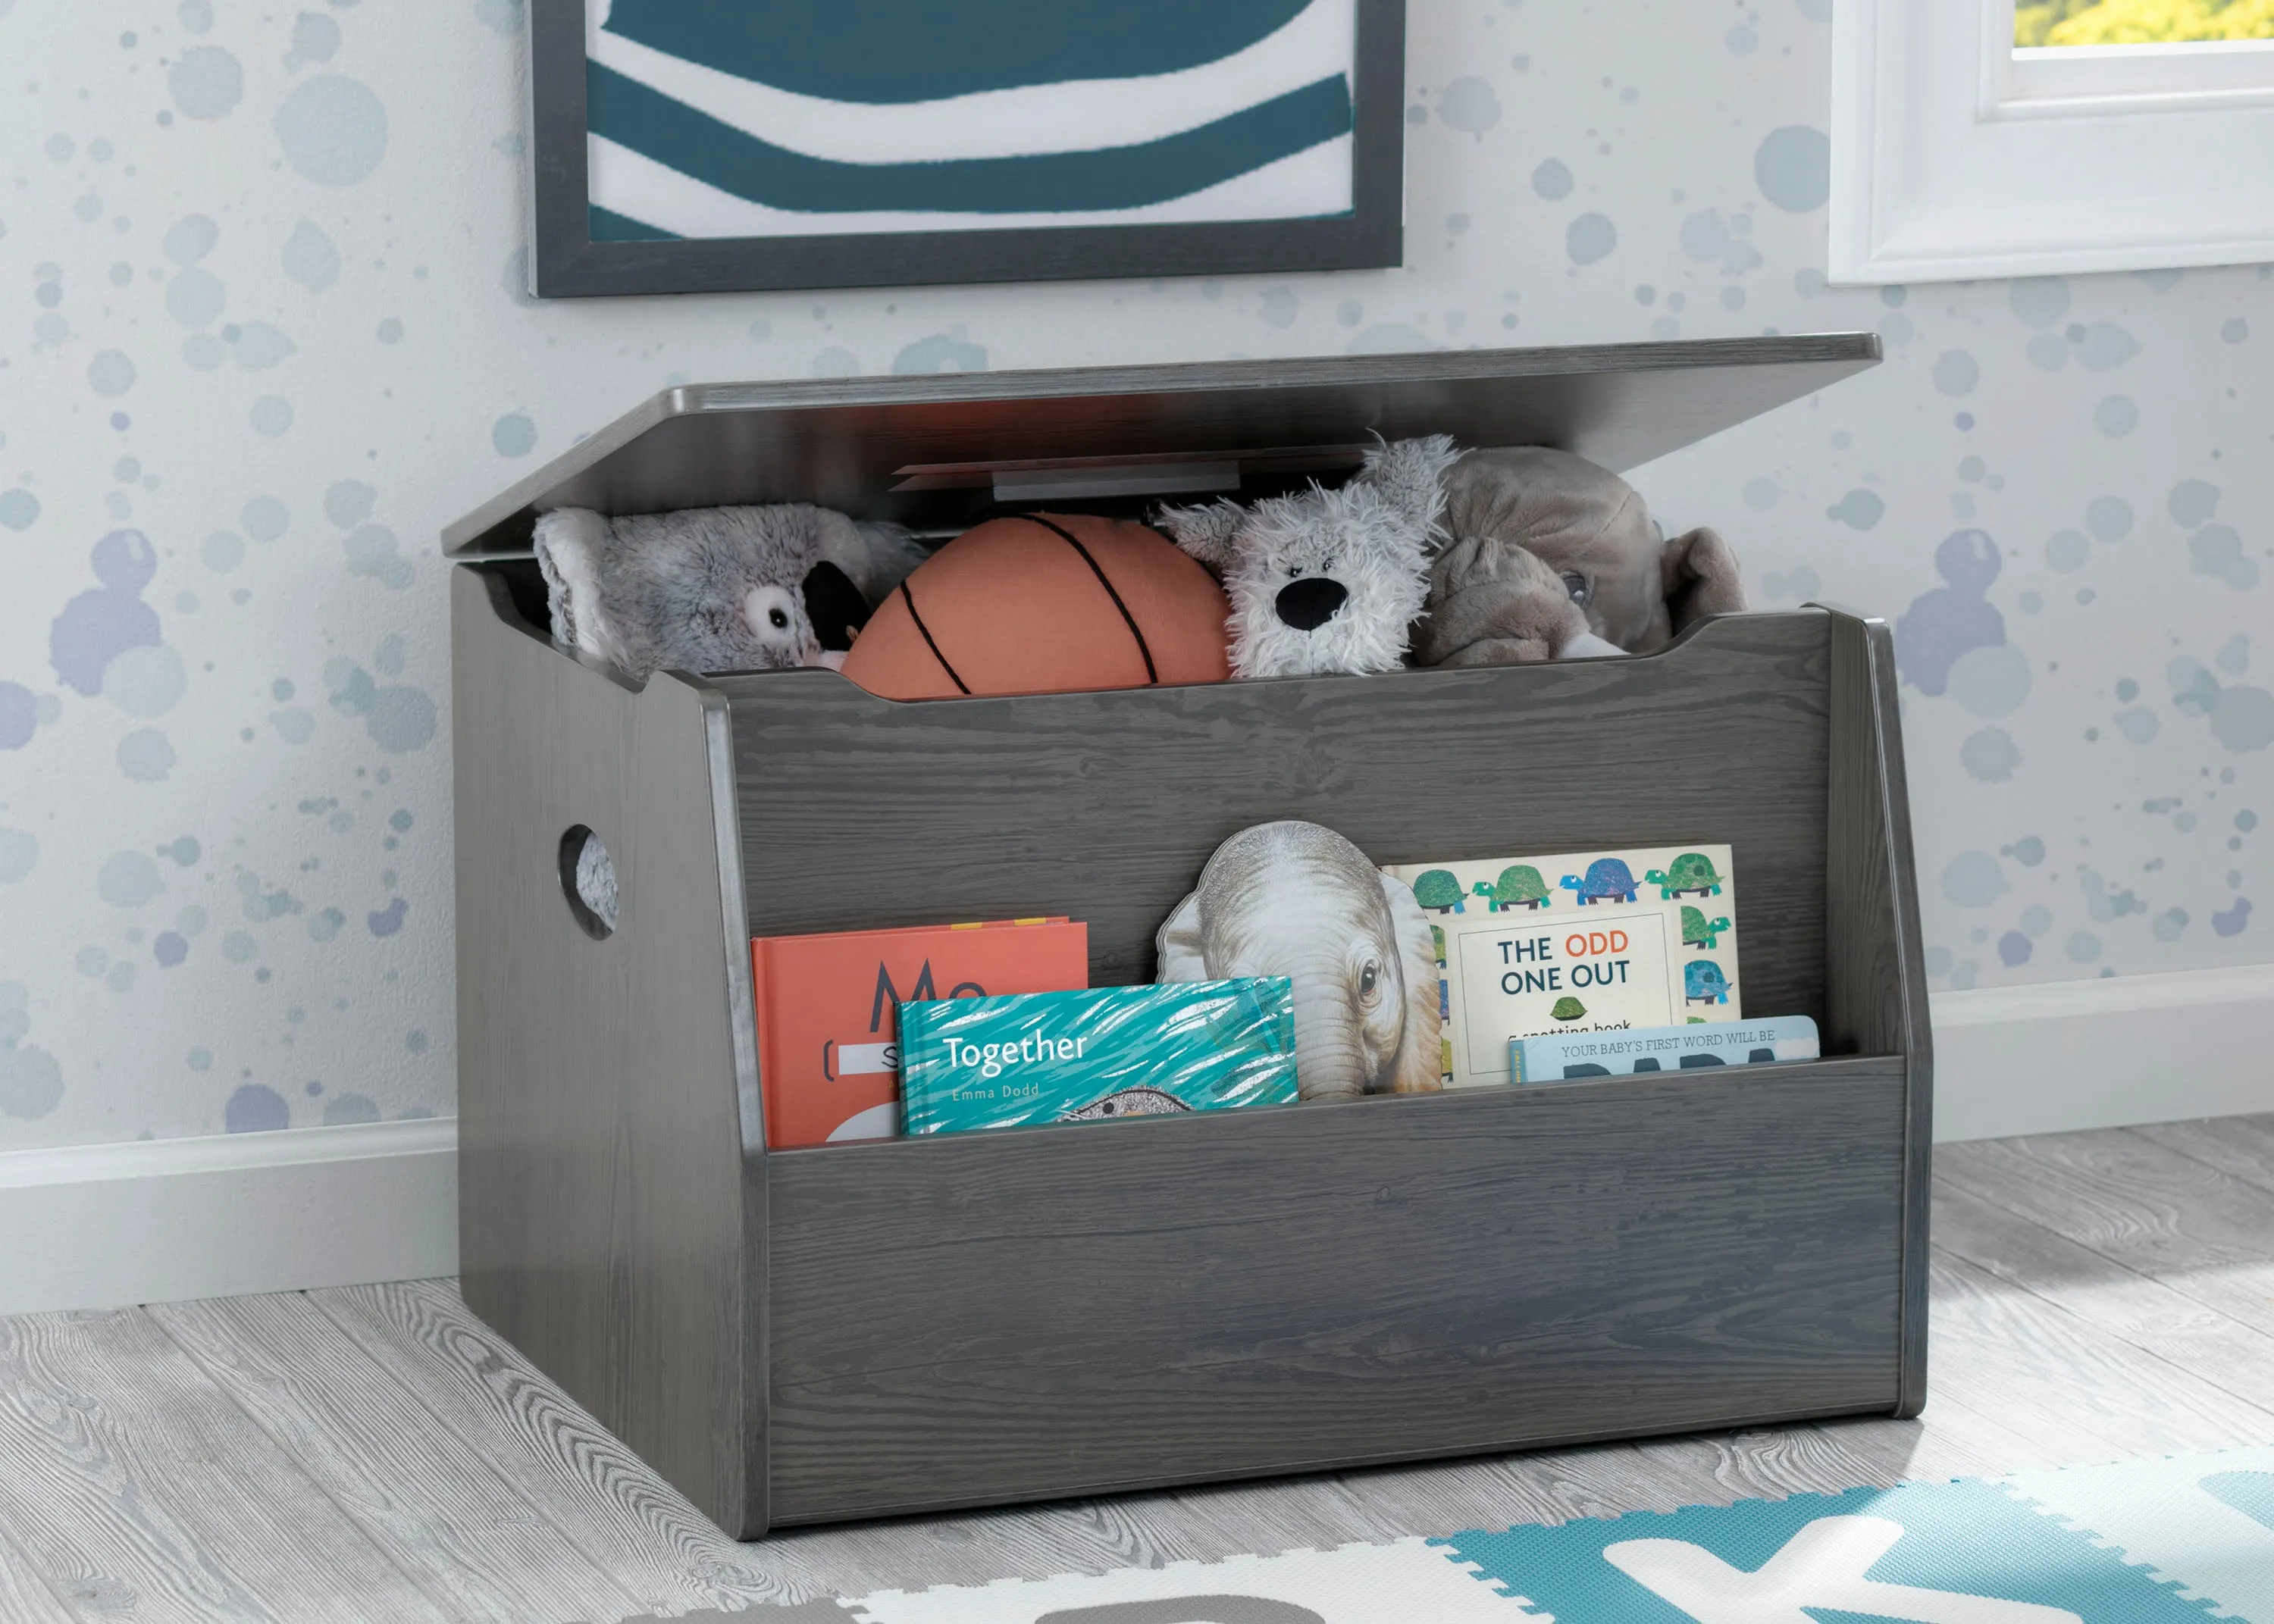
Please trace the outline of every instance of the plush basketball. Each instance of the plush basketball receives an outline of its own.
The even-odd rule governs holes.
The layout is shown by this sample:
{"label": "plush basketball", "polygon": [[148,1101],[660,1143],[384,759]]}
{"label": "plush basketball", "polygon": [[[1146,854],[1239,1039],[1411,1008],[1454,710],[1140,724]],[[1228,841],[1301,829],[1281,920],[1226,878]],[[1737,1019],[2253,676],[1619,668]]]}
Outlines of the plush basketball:
{"label": "plush basketball", "polygon": [[1204,568],[1157,532],[1140,523],[1088,515],[1028,514],[988,521],[947,544],[903,581],[876,610],[844,660],[843,674],[871,692],[896,700],[1218,682],[1228,678],[1225,594]]}

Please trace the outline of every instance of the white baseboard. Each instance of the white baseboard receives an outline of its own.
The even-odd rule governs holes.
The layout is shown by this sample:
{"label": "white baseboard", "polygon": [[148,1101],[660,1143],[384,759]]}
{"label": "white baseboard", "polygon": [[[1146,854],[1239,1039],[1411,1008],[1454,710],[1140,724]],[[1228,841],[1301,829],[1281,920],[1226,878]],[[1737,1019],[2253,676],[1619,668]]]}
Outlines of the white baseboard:
{"label": "white baseboard", "polygon": [[102,1307],[451,1274],[457,1271],[455,1122],[444,1118],[0,1153],[0,1234],[12,1238],[0,1259],[0,1313]]}
{"label": "white baseboard", "polygon": [[2274,964],[1940,993],[1931,998],[1936,1071],[1935,1137],[1939,1140],[1975,1139],[2274,1110]]}
{"label": "white baseboard", "polygon": [[[0,1153],[0,1234],[17,1238],[0,1256],[0,1313],[99,1307],[451,1274],[456,1272],[456,1124],[441,1119]],[[1939,993],[1931,1001],[1936,1047],[1936,1138],[1953,1141],[2274,1110],[2274,965]]]}

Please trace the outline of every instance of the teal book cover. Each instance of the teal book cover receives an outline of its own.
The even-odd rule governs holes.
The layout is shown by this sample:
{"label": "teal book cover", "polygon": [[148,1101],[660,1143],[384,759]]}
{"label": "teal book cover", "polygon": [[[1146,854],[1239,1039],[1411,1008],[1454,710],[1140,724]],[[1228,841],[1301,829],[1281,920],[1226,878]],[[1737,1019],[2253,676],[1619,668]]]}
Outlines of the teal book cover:
{"label": "teal book cover", "polygon": [[900,1071],[907,1133],[915,1134],[1292,1103],[1298,1099],[1291,981],[1275,977],[1133,986],[903,1004],[900,1006]]}

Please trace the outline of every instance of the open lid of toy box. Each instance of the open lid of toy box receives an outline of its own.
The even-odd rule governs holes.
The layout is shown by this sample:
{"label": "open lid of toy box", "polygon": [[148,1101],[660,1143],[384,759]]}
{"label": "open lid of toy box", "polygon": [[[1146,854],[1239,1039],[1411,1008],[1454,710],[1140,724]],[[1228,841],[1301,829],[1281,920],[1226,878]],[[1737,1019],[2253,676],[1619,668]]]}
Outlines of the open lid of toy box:
{"label": "open lid of toy box", "polygon": [[951,531],[974,523],[996,503],[1196,496],[1347,475],[1372,439],[1448,432],[1462,446],[1548,445],[1571,450],[1622,472],[1827,386],[1879,362],[1878,336],[1851,333],[1596,346],[684,386],[660,393],[444,530],[445,553],[463,558],[527,554],[537,514],[568,506],[619,515],[738,503],[804,501],[921,530]]}

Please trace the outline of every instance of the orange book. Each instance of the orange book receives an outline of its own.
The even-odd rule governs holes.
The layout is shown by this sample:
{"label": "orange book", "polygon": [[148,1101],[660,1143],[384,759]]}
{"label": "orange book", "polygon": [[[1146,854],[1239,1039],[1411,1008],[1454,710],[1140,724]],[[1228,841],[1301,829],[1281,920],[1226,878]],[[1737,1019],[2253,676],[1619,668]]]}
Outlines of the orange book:
{"label": "orange book", "polygon": [[1080,989],[1088,987],[1087,925],[1060,917],[753,939],[760,1087],[769,1148],[785,1148],[900,1134],[897,1008],[900,1002]]}

